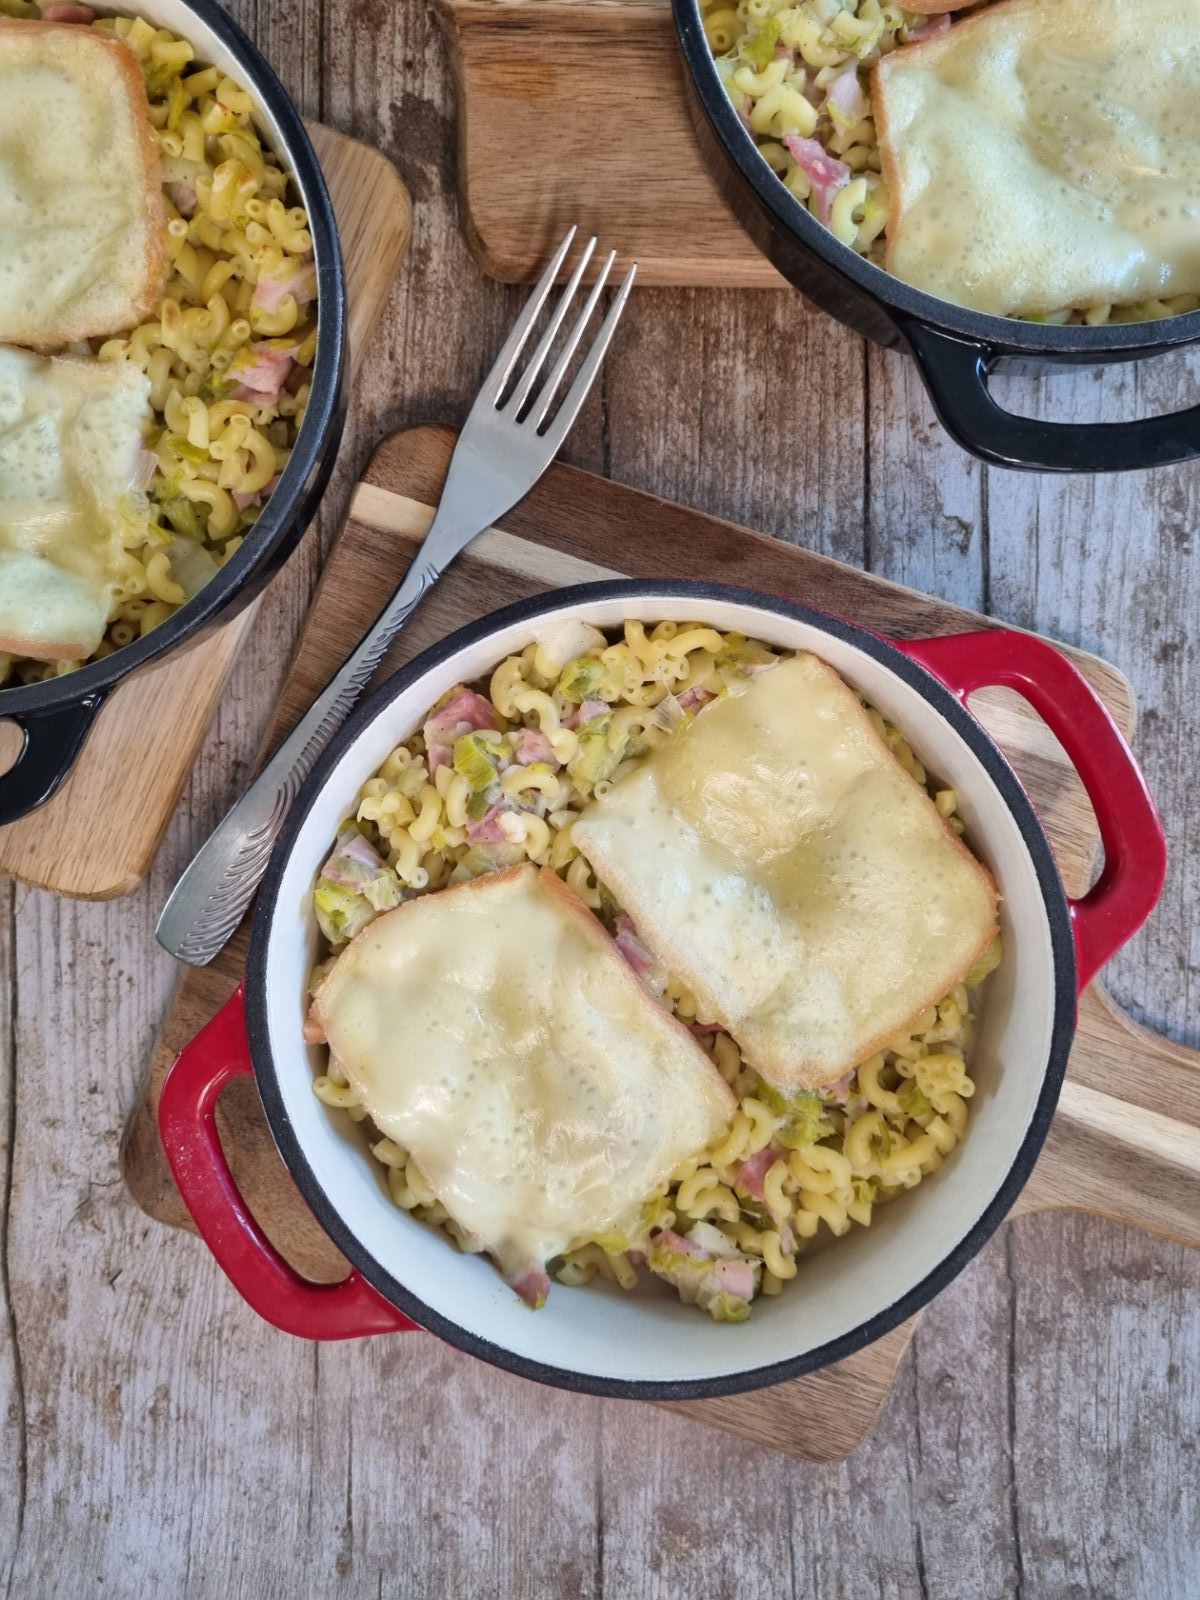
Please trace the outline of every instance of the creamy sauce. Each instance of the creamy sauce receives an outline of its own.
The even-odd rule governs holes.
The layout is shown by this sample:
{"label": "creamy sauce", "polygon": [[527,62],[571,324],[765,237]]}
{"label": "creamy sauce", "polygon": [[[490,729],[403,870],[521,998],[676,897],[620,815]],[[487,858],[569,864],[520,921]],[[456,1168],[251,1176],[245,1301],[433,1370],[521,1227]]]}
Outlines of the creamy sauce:
{"label": "creamy sauce", "polygon": [[0,650],[47,660],[88,656],[99,646],[113,605],[114,588],[124,568],[125,538],[144,539],[147,516],[144,496],[134,495],[144,425],[151,420],[148,379],[133,365],[49,359],[0,345]]}
{"label": "creamy sauce", "polygon": [[884,169],[894,205],[886,265],[895,275],[941,298],[988,313],[1026,314],[1200,292],[1200,10],[1194,0],[1007,0],[955,25],[943,38],[889,55],[879,67],[876,95]]}
{"label": "creamy sauce", "polygon": [[123,331],[131,321],[113,320],[112,307],[139,297],[150,258],[161,255],[157,156],[148,140],[149,114],[136,60],[132,77],[120,67],[130,51],[77,25],[66,29],[6,23],[0,49],[0,339],[46,345]]}
{"label": "creamy sauce", "polygon": [[803,653],[754,677],[742,693],[714,703],[573,824],[572,839],[636,921],[639,936],[667,968],[696,992],[711,1019],[729,1028],[752,1066],[781,1087],[811,1086],[837,1079],[961,978],[994,928],[994,891],[989,878],[947,828],[929,798],[886,750],[854,693],[818,658]]}
{"label": "creamy sauce", "polygon": [[678,1165],[719,1133],[733,1111],[731,1094],[692,1038],[643,989],[596,920],[553,874],[526,866],[417,899],[373,922],[345,951],[316,999],[331,1049],[379,1127],[407,1150],[452,1218],[486,1245],[509,1276],[562,1252],[574,1241],[630,1226],[644,1202]]}

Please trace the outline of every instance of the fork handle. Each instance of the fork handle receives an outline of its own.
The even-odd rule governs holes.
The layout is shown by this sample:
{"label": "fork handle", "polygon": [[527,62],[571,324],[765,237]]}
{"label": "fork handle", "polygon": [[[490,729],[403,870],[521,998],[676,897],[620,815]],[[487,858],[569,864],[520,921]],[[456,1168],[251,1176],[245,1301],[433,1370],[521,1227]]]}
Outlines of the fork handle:
{"label": "fork handle", "polygon": [[464,542],[461,530],[452,533],[437,517],[420,552],[401,585],[374,625],[195,856],[166,902],[156,928],[157,941],[176,958],[193,966],[207,965],[224,946],[242,918],[264,874],[273,847],[298,790],[334,734],[341,727],[390,646],[420,600]]}

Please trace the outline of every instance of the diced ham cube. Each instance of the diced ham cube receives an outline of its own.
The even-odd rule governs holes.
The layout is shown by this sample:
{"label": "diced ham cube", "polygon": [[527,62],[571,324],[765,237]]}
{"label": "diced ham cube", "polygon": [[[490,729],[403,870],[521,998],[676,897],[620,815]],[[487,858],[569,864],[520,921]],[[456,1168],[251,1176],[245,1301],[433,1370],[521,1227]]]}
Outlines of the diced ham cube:
{"label": "diced ham cube", "polygon": [[277,312],[287,296],[292,295],[299,306],[306,305],[316,298],[316,280],[315,265],[310,259],[285,277],[268,277],[258,280],[251,301],[251,307],[270,314]]}
{"label": "diced ham cube", "polygon": [[830,155],[818,140],[793,134],[785,134],[782,141],[797,164],[810,180],[815,213],[823,223],[828,224],[833,196],[850,181],[851,170],[847,164]]}
{"label": "diced ham cube", "polygon": [[758,1201],[763,1199],[763,1183],[767,1172],[777,1158],[775,1151],[768,1145],[742,1163],[735,1181],[735,1187]]}
{"label": "diced ham cube", "polygon": [[517,765],[526,766],[539,762],[557,765],[553,749],[546,735],[537,729],[522,728],[513,735],[514,759]]}

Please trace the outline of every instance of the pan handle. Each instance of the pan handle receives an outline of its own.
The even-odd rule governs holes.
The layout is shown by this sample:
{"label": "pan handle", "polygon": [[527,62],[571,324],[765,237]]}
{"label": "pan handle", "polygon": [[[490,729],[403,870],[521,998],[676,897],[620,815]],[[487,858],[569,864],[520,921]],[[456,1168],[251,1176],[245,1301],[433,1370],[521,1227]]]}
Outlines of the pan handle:
{"label": "pan handle", "polygon": [[23,745],[14,764],[0,776],[0,826],[15,822],[48,801],[68,775],[106,698],[106,691],[97,691],[65,706],[15,713],[6,718],[0,709],[0,720],[10,720],[22,730]]}
{"label": "pan handle", "polygon": [[261,1317],[283,1331],[310,1340],[338,1340],[414,1329],[416,1325],[354,1270],[339,1284],[319,1284],[303,1278],[272,1245],[250,1212],[236,1184],[222,1150],[215,1120],[216,1104],[224,1087],[236,1077],[253,1073],[245,1020],[243,993],[241,987],[176,1059],[163,1084],[158,1113],[160,1137],[177,1186],[199,1232],[235,1288]]}
{"label": "pan handle", "polygon": [[1200,405],[1171,414],[1118,423],[1065,423],[1020,416],[1003,409],[990,394],[989,378],[1002,352],[989,343],[950,333],[913,318],[897,318],[898,326],[915,359],[942,425],[961,446],[985,462],[1003,467],[1045,472],[1112,472],[1154,468],[1187,461],[1200,454]]}
{"label": "pan handle", "polygon": [[1076,945],[1077,987],[1080,992],[1147,919],[1161,895],[1167,867],[1166,843],[1156,808],[1134,756],[1098,694],[1067,656],[1036,636],[1001,628],[898,643],[898,648],[925,667],[965,704],[972,693],[987,686],[1004,686],[1017,692],[1039,713],[1061,743],[1079,775],[1095,813],[1104,850],[1104,865],[1098,881],[1083,897],[1069,901]]}

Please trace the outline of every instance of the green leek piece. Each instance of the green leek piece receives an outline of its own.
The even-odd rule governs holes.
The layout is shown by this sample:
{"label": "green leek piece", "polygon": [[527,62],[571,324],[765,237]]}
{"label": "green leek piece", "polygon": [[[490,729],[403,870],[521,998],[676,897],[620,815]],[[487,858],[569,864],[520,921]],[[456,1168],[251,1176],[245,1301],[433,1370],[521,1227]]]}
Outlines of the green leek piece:
{"label": "green leek piece", "polygon": [[496,780],[497,766],[487,745],[478,733],[466,733],[456,740],[453,749],[452,764],[455,772],[464,778],[474,794],[487,790]]}
{"label": "green leek piece", "polygon": [[331,944],[341,944],[351,939],[375,917],[376,911],[365,897],[351,892],[322,877],[318,881],[313,897],[318,923],[322,931]]}
{"label": "green leek piece", "polygon": [[582,656],[568,663],[564,668],[559,680],[558,687],[566,699],[577,704],[589,699],[613,701],[620,697],[623,686],[623,677],[616,663],[605,662],[596,657]]}
{"label": "green leek piece", "polygon": [[742,59],[756,71],[762,72],[774,57],[780,34],[780,18],[775,15],[762,19],[756,31],[741,41],[740,52]]}

